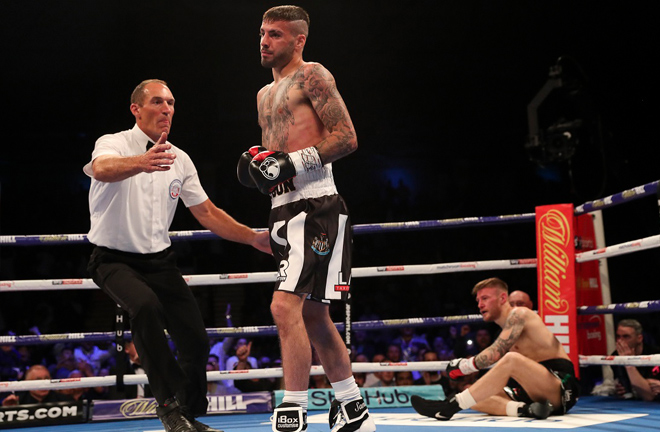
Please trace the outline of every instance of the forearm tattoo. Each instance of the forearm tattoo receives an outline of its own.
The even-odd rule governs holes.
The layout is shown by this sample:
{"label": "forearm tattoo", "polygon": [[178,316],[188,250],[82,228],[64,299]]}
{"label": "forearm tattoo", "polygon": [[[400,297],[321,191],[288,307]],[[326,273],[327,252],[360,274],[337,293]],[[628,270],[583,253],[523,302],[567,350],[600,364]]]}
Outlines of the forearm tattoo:
{"label": "forearm tattoo", "polygon": [[475,365],[480,369],[485,368],[499,361],[514,345],[521,335],[526,321],[514,309],[509,316],[499,336],[494,343],[476,356],[475,361]]}

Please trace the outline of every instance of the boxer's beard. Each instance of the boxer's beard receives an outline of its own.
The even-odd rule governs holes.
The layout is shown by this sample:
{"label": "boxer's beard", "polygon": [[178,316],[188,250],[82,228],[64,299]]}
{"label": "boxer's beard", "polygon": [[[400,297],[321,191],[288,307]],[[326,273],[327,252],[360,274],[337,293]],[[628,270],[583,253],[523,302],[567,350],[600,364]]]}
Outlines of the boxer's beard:
{"label": "boxer's beard", "polygon": [[294,43],[292,42],[283,51],[278,54],[272,56],[272,58],[268,59],[261,58],[261,63],[263,67],[268,68],[274,68],[278,67],[283,66],[290,62],[293,56],[294,48]]}

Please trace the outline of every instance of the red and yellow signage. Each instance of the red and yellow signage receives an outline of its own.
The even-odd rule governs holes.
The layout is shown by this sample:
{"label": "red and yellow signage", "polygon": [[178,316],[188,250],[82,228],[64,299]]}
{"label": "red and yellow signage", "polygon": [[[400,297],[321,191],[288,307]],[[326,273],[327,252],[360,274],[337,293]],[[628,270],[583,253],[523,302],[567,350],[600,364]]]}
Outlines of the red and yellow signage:
{"label": "red and yellow signage", "polygon": [[577,308],[575,284],[575,251],[573,222],[574,212],[572,203],[537,207],[536,214],[537,261],[538,283],[538,306],[539,314],[548,328],[557,338],[575,365],[576,373],[579,373],[579,359],[577,335]]}
{"label": "red and yellow signage", "polygon": [[[576,264],[576,287],[577,307],[603,305],[603,299],[601,287],[599,261],[595,260]],[[581,355],[601,355],[608,354],[605,325],[605,315],[578,315],[578,324],[579,348]],[[575,218],[575,229],[577,238],[576,249],[578,253],[596,249],[596,236],[592,215],[584,214]]]}

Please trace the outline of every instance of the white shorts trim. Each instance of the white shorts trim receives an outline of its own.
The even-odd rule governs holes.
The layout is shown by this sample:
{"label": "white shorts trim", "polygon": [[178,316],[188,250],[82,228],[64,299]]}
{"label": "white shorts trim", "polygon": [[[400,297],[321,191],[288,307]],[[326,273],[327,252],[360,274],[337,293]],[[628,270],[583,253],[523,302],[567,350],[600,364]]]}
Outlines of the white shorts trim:
{"label": "white shorts trim", "polygon": [[333,195],[338,193],[334,181],[331,164],[327,164],[320,168],[320,169],[301,174],[293,178],[293,182],[295,189],[278,195],[274,191],[275,196],[272,197],[272,208],[280,206],[303,199],[318,198],[324,196]]}

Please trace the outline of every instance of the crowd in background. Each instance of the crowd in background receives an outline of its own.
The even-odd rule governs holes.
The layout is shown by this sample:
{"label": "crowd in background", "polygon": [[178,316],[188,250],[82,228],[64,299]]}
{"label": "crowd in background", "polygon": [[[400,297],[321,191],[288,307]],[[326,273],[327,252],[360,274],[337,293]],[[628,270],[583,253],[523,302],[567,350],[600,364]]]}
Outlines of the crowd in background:
{"label": "crowd in background", "polygon": [[[115,375],[118,369],[115,342],[58,343],[54,345],[0,345],[0,381],[10,381],[36,379],[58,379]],[[487,328],[476,328],[466,325],[449,327],[446,337],[438,336],[429,341],[425,335],[416,335],[412,327],[400,328],[392,338],[392,331],[354,331],[354,343],[351,347],[352,362],[381,362],[440,361],[475,355],[492,342],[492,335]],[[282,366],[278,349],[272,350],[271,344],[258,345],[266,339],[227,338],[212,340],[206,371],[257,369]],[[475,377],[468,377],[458,382],[450,382],[444,374],[439,372],[415,372],[390,372],[356,373],[355,377],[360,387],[367,387],[442,384],[446,392],[456,393],[471,383]],[[208,395],[222,395],[258,391],[270,391],[282,388],[281,379],[234,380],[208,381]],[[58,395],[57,400],[69,398],[109,399],[151,396],[147,386],[126,386],[124,394],[119,394],[114,386],[75,389],[50,392]],[[144,373],[134,346],[130,340],[125,343],[125,361],[124,374]],[[332,388],[324,374],[310,377],[310,388]],[[47,392],[35,390],[27,400],[43,401]],[[18,396],[2,394],[4,405],[18,403]],[[320,364],[318,357],[313,349],[313,364]],[[176,353],[176,347],[171,343],[172,350]]]}
{"label": "crowd in background", "polygon": [[[352,338],[351,353],[352,362],[392,363],[422,361],[443,361],[474,356],[489,346],[497,336],[490,327],[481,324],[444,326],[440,332],[419,333],[422,328],[405,327],[393,330],[355,331]],[[76,344],[60,343],[53,345],[0,345],[0,381],[40,379],[57,379],[114,375],[118,369],[115,345],[111,342],[95,343],[84,342]],[[206,371],[258,369],[282,366],[278,350],[264,338],[252,339],[228,337],[212,340]],[[609,394],[616,397],[660,400],[660,367],[647,368],[615,367],[616,387],[604,389],[602,376],[594,376],[594,369],[581,368],[583,393]],[[354,373],[355,379],[360,387],[375,387],[441,384],[446,396],[450,397],[470,386],[486,371],[452,380],[442,371],[382,372]],[[32,391],[21,394],[0,394],[3,406],[21,403],[29,403],[87,398],[92,399],[119,399],[151,396],[148,385],[126,386],[124,392],[118,392],[115,386],[72,389],[57,391]],[[617,349],[627,355],[660,353],[653,336],[644,332],[636,320],[623,320],[617,328]],[[208,396],[283,389],[281,379],[244,379],[208,381]],[[125,343],[125,364],[123,368],[125,374],[144,374],[139,357],[131,341]],[[631,387],[631,377],[634,385],[638,369],[650,385],[651,396],[643,396],[635,386]],[[324,374],[310,377],[310,388],[332,388]],[[313,364],[321,364],[313,350]],[[176,348],[172,343],[171,348],[176,354]]]}

